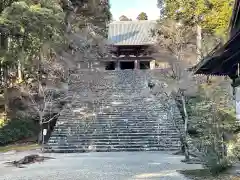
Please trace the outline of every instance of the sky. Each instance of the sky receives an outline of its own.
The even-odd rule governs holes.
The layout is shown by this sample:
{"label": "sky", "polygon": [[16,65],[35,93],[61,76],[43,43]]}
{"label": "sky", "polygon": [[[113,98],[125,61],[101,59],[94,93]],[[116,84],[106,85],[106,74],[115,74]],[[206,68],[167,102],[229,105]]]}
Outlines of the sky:
{"label": "sky", "polygon": [[119,20],[120,15],[124,15],[133,20],[135,20],[137,17],[141,12],[145,12],[148,16],[149,21],[150,20],[154,20],[158,19],[160,12],[160,11],[157,7],[157,0],[110,0],[111,7],[111,11],[114,20]]}

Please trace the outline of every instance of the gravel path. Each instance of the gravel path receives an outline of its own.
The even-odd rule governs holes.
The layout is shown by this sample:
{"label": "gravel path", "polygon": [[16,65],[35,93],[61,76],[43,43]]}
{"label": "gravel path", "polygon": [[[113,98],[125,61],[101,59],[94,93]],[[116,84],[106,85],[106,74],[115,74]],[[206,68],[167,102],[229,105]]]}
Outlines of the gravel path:
{"label": "gravel path", "polygon": [[6,167],[3,163],[4,161],[17,160],[30,153],[40,153],[32,151],[34,152],[17,153],[1,155],[0,164],[0,180],[54,180],[52,179],[61,180],[132,180],[188,180],[186,178],[176,172],[176,170],[185,169],[192,169],[201,168],[201,165],[187,165],[179,161],[184,158],[180,156],[174,156],[169,153],[163,152],[129,152],[95,153],[73,154],[44,154],[44,156],[50,156],[56,158],[42,163],[38,163],[29,165],[25,168]]}

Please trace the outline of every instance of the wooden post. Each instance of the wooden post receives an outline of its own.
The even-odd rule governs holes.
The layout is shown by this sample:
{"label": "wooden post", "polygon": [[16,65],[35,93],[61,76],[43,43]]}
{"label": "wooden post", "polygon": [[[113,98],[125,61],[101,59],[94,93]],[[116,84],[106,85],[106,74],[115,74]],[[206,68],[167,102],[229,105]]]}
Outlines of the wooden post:
{"label": "wooden post", "polygon": [[155,64],[156,64],[155,60],[151,60],[153,61],[150,61],[150,69],[155,69]]}
{"label": "wooden post", "polygon": [[134,62],[134,69],[139,69],[139,62],[140,61],[136,60]]}
{"label": "wooden post", "polygon": [[236,76],[230,76],[230,77],[232,80],[232,85],[231,83],[233,90],[233,97],[235,101],[233,102],[235,102],[236,118],[238,120],[240,120],[240,79],[239,75],[240,71],[239,64],[237,64],[237,69],[235,75]]}
{"label": "wooden post", "polygon": [[118,60],[117,59],[115,69],[118,70],[120,70],[120,61]]}

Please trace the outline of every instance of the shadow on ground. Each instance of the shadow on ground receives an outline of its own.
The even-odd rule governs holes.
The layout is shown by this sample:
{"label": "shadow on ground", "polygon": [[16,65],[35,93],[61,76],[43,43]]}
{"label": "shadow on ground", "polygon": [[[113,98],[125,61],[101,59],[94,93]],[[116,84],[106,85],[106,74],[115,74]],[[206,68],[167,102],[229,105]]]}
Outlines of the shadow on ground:
{"label": "shadow on ground", "polygon": [[[237,175],[233,175],[229,173],[223,173],[219,175],[213,176],[208,169],[195,169],[191,170],[182,170],[176,171],[179,173],[185,176],[186,178],[196,180],[204,180],[202,179],[207,180],[240,180],[240,174],[239,176]],[[233,174],[235,174],[234,172]]]}

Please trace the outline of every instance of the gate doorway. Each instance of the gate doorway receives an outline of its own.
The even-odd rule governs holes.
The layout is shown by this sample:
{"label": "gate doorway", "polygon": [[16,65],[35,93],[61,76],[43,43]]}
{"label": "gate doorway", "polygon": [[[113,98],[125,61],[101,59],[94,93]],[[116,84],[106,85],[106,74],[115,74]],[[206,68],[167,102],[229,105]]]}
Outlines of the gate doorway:
{"label": "gate doorway", "polygon": [[109,62],[107,62],[105,66],[105,70],[115,70],[116,63],[113,61]]}
{"label": "gate doorway", "polygon": [[134,69],[134,61],[128,61],[126,62],[120,62],[120,69],[124,70],[125,69]]}
{"label": "gate doorway", "polygon": [[150,61],[140,61],[139,65],[140,63],[140,69],[150,69]]}

